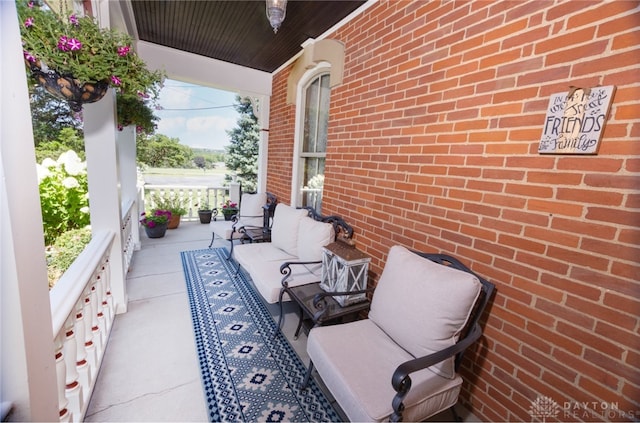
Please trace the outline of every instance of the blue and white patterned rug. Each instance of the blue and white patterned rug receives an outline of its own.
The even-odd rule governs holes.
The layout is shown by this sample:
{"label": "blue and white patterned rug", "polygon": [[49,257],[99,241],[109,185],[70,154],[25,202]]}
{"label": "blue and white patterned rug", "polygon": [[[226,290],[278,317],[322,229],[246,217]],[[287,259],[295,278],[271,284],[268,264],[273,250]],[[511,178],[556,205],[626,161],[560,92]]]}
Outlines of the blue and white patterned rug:
{"label": "blue and white patterned rug", "polygon": [[182,261],[188,292],[198,354],[210,421],[237,422],[267,422],[290,421],[299,422],[326,421],[341,421],[338,415],[313,379],[304,391],[298,387],[304,378],[306,367],[286,339],[277,329],[277,324],[242,272],[236,275],[235,270],[225,258],[227,254],[226,249],[216,248],[181,252]]}

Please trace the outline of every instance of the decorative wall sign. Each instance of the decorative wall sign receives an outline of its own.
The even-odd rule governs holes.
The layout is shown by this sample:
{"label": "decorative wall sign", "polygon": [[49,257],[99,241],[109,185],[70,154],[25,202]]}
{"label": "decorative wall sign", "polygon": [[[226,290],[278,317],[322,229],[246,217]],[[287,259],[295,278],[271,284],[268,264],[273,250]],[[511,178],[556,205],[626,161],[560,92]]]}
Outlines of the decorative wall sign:
{"label": "decorative wall sign", "polygon": [[609,113],[612,98],[615,91],[615,86],[603,86],[605,87],[583,88],[572,87],[568,93],[553,94],[550,99],[538,152],[542,154],[596,154],[601,140],[603,129]]}

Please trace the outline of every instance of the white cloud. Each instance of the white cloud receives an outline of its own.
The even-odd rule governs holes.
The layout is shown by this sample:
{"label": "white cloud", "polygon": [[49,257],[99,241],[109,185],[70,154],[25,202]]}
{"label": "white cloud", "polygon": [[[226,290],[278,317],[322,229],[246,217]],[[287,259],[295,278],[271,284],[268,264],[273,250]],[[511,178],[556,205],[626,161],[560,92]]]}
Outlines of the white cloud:
{"label": "white cloud", "polygon": [[158,133],[162,133],[171,134],[175,133],[176,131],[180,131],[184,129],[187,119],[181,116],[179,117],[161,117],[159,112],[158,114],[161,118],[158,124]]}
{"label": "white cloud", "polygon": [[187,119],[186,124],[186,128],[188,132],[209,132],[213,131],[226,133],[225,131],[235,127],[235,120],[231,118],[213,115],[215,116],[205,116],[190,118]]}

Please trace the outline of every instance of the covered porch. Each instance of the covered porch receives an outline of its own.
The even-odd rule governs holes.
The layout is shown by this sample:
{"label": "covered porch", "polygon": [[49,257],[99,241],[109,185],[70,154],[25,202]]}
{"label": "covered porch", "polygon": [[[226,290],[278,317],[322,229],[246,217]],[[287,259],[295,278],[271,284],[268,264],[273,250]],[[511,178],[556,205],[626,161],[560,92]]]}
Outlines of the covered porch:
{"label": "covered porch", "polygon": [[[178,229],[168,231],[164,238],[150,239],[141,234],[142,249],[134,255],[126,280],[129,299],[127,312],[116,316],[92,397],[87,409],[85,421],[207,421],[206,406],[195,343],[180,252],[207,248],[211,239],[210,226],[194,221],[181,222]],[[293,339],[297,318],[296,310],[290,302],[286,304],[283,332],[302,360],[307,363],[306,336],[303,332],[297,340]],[[480,421],[472,414],[458,405],[459,415],[467,422]],[[447,421],[452,417],[448,412],[432,417],[431,421]],[[280,313],[277,305],[268,305],[269,310],[276,320]],[[213,247],[228,247],[228,242],[216,237]],[[334,407],[339,408],[333,400]]]}

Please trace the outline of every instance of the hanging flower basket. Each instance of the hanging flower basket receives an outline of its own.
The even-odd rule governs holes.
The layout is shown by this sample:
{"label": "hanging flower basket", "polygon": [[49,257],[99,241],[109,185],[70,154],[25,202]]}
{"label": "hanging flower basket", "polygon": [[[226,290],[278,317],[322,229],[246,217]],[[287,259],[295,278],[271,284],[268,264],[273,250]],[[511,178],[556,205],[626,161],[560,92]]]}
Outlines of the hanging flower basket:
{"label": "hanging flower basket", "polygon": [[70,76],[63,76],[52,70],[45,72],[35,66],[31,66],[31,71],[32,75],[48,92],[56,97],[67,101],[72,110],[76,112],[81,112],[83,103],[92,103],[102,99],[108,90],[109,84],[107,81],[90,82],[82,82]]}
{"label": "hanging flower basket", "polygon": [[124,33],[100,27],[90,15],[81,17],[74,14],[56,13],[35,1],[26,2],[19,0],[17,4],[19,17],[21,21],[21,34],[24,57],[30,74],[53,95],[68,101],[73,110],[79,111],[84,103],[94,102],[103,97],[109,87],[115,88],[119,95],[138,96],[142,98],[157,98],[164,75],[159,71],[150,71],[144,62],[133,50],[131,37]]}

